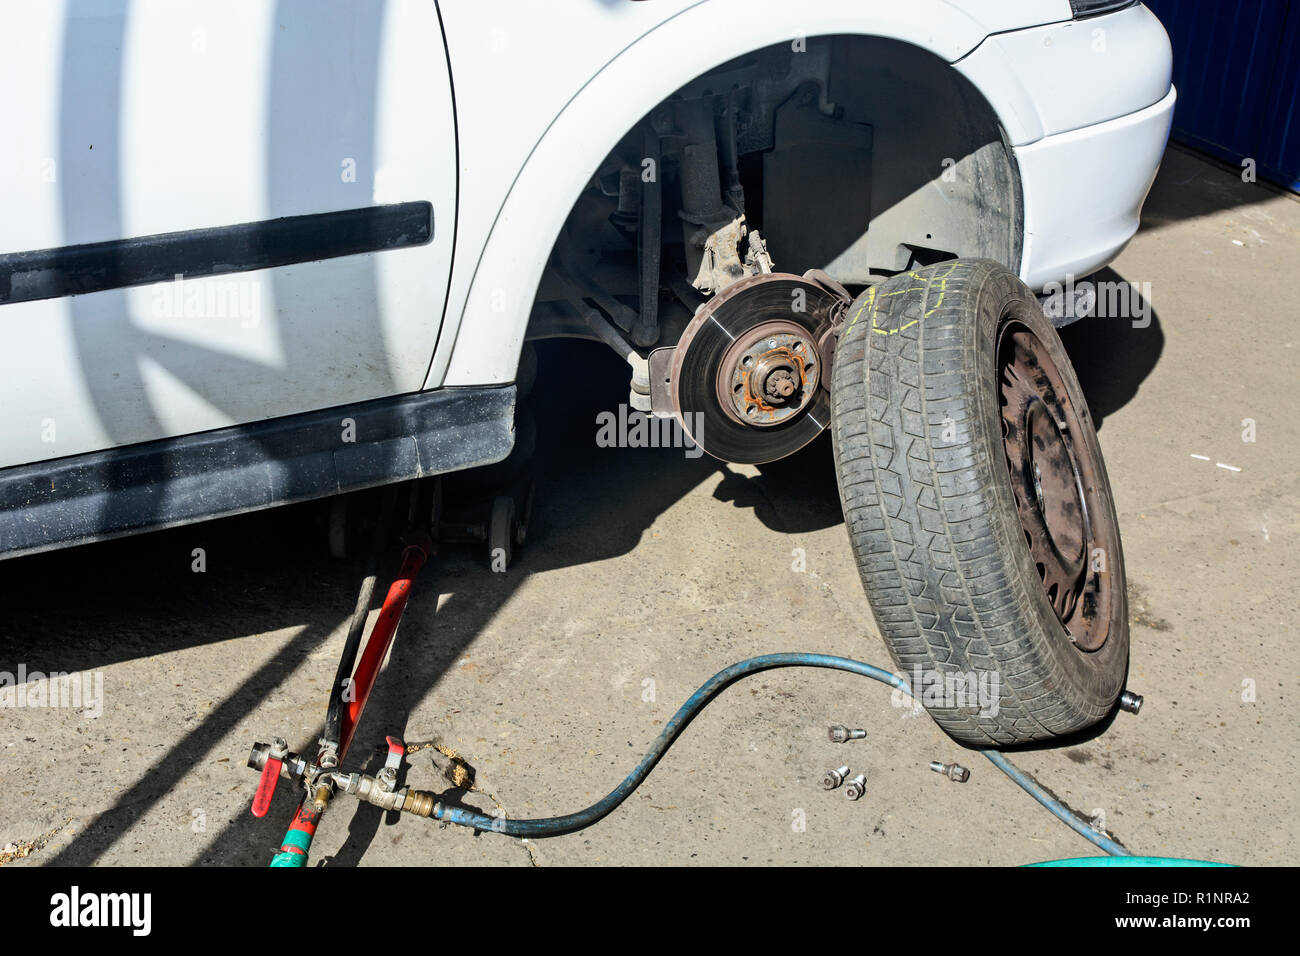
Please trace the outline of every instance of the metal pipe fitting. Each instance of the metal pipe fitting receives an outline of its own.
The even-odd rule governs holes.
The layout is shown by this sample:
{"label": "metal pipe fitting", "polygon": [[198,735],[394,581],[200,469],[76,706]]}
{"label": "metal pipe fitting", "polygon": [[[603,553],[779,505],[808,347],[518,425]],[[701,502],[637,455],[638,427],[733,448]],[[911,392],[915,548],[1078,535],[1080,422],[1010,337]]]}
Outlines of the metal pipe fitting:
{"label": "metal pipe fitting", "polygon": [[271,744],[255,742],[251,749],[247,764],[249,768],[259,771],[263,769],[270,758],[280,759],[282,763],[282,773],[292,779],[301,778],[307,771],[306,761],[298,754],[287,750],[287,746],[282,738],[275,738]]}
{"label": "metal pipe fitting", "polygon": [[430,792],[417,790],[408,790],[401,811],[425,818],[434,816],[438,809],[439,805],[436,799],[436,795]]}
{"label": "metal pipe fitting", "polygon": [[385,790],[383,782],[370,774],[354,773],[350,774],[333,774],[333,782],[340,791],[356,797],[363,801],[387,810],[409,813],[423,817],[433,816],[438,806],[436,795],[430,792],[404,788],[400,790]]}
{"label": "metal pipe fitting", "polygon": [[314,793],[312,801],[312,808],[318,814],[323,814],[327,808],[333,793],[331,786],[327,783],[320,783],[318,782],[314,789]]}

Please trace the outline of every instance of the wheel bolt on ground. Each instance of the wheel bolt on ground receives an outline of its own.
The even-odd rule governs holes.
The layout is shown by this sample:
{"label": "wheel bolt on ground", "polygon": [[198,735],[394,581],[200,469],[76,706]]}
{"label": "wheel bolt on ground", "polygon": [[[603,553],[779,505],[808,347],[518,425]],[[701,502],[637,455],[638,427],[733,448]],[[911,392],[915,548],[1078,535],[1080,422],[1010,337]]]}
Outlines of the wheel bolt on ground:
{"label": "wheel bolt on ground", "polygon": [[859,799],[865,792],[865,781],[866,777],[865,773],[859,773],[848,782],[845,791],[845,795],[847,799],[855,801]]}
{"label": "wheel bolt on ground", "polygon": [[945,775],[950,779],[957,782],[964,783],[969,779],[970,771],[966,768],[958,764],[945,764],[939,761],[934,761],[929,764],[929,768],[933,771]]}
{"label": "wheel bolt on ground", "polygon": [[1144,698],[1140,695],[1125,689],[1122,693],[1119,699],[1119,708],[1132,714],[1138,714],[1142,706]]}
{"label": "wheel bolt on ground", "polygon": [[850,729],[844,726],[836,725],[828,728],[828,737],[831,743],[844,743],[851,740],[862,739],[866,737],[866,733],[865,729]]}
{"label": "wheel bolt on ground", "polygon": [[846,764],[837,769],[827,771],[822,779],[822,785],[825,790],[832,790],[838,788],[851,770]]}

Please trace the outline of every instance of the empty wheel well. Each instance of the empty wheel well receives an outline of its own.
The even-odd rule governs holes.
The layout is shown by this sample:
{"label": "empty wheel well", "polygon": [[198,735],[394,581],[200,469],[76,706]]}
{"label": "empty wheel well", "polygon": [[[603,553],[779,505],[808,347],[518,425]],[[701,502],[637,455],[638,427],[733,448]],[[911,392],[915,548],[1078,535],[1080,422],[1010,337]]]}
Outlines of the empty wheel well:
{"label": "empty wheel well", "polygon": [[610,151],[575,202],[553,249],[533,306],[527,337],[593,336],[582,314],[594,308],[642,348],[674,344],[698,305],[737,279],[772,269],[799,274],[816,267],[852,289],[910,268],[958,257],[993,259],[1018,272],[1022,246],[1020,190],[1014,158],[991,107],[977,89],[946,61],[909,44],[884,38],[839,35],[768,47],[735,59],[682,86],[638,122]]}

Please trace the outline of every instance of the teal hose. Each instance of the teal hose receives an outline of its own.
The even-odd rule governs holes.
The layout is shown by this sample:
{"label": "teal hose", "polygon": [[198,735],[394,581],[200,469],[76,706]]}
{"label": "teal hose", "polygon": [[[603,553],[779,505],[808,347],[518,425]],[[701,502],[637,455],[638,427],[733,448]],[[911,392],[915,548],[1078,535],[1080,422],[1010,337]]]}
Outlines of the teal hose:
{"label": "teal hose", "polygon": [[1230,867],[1230,864],[1188,859],[1160,857],[1134,856],[1124,856],[1086,857],[1048,861],[1027,865],[1033,867],[1141,867],[1145,868],[1178,867]]}
{"label": "teal hose", "polygon": [[[648,775],[684,728],[721,690],[739,679],[766,670],[785,667],[809,667],[838,670],[865,676],[913,695],[910,687],[903,678],[875,666],[843,657],[804,653],[780,653],[757,656],[734,664],[718,672],[694,693],[671,718],[646,754],[628,776],[603,799],[581,811],[563,816],[526,820],[508,820],[457,807],[436,806],[433,815],[436,819],[484,831],[497,832],[512,836],[537,838],[562,835],[590,826],[614,810]],[[1116,857],[1131,857],[1129,851],[1079,818],[998,751],[987,749],[979,751],[1062,822],[1107,853]]]}

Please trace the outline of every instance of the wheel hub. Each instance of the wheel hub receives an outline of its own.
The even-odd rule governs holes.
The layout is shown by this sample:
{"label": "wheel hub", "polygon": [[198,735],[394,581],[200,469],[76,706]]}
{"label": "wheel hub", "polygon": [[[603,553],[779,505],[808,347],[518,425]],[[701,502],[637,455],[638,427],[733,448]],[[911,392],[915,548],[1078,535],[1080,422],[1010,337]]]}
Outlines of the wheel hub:
{"label": "wheel hub", "polygon": [[736,421],[758,427],[765,427],[781,423],[805,409],[815,396],[820,374],[820,364],[807,329],[792,322],[775,321],[765,323],[737,339],[724,355],[718,371],[719,403]]}
{"label": "wheel hub", "polygon": [[832,339],[836,319],[843,310],[847,293],[816,277],[773,273],[736,281],[697,312],[674,349],[668,376],[674,413],[685,430],[708,453],[726,462],[757,465],[786,457],[816,438],[830,421],[829,381],[821,341]]}

